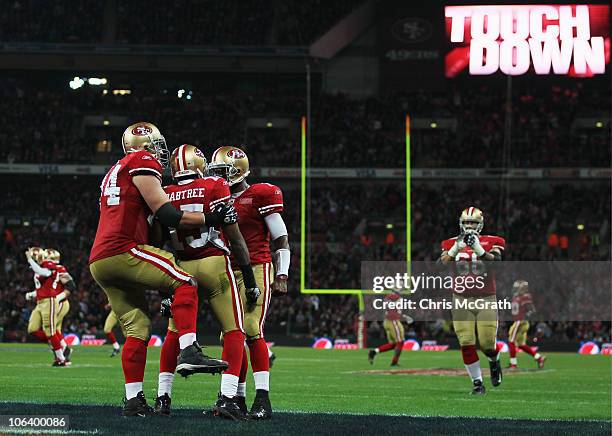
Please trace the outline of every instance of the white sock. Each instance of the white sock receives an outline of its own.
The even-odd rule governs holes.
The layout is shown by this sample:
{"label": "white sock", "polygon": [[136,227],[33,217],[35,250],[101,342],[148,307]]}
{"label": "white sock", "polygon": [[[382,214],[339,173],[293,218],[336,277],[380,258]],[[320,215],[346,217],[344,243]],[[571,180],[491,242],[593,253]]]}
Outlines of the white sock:
{"label": "white sock", "polygon": [[166,372],[160,372],[158,378],[158,396],[162,396],[167,393],[171,397],[174,373]]}
{"label": "white sock", "polygon": [[256,391],[262,389],[268,391],[269,391],[269,371],[260,371],[258,372],[254,372],[253,375],[254,377]]}
{"label": "white sock", "polygon": [[377,355],[380,351],[379,348],[375,348],[374,350]]}
{"label": "white sock", "polygon": [[517,365],[517,358],[515,357],[511,357],[510,360],[510,364],[515,365]]}
{"label": "white sock", "polygon": [[229,398],[233,398],[237,393],[239,377],[228,373],[223,373],[221,377],[221,389],[220,387],[221,394]]}
{"label": "white sock", "polygon": [[272,357],[273,353],[269,347],[268,349],[268,354],[269,358]]}
{"label": "white sock", "polygon": [[63,349],[59,348],[61,349],[54,350],[54,353],[56,357],[59,361],[64,361],[65,359],[63,351]]}
{"label": "white sock", "polygon": [[112,345],[113,345],[113,348],[117,350],[120,349],[120,346],[118,342],[114,342]]}
{"label": "white sock", "polygon": [[246,382],[242,382],[242,383],[239,382],[238,384],[237,391],[236,395],[242,397],[246,397]]}
{"label": "white sock", "polygon": [[197,340],[196,335],[196,333],[186,333],[179,337],[179,341],[180,347],[181,350],[186,348],[191,345]]}
{"label": "white sock", "polygon": [[130,383],[126,383],[125,385],[126,399],[129,399],[128,400],[137,396],[137,394],[143,390],[142,385],[143,387],[143,382],[134,382]]}
{"label": "white sock", "polygon": [[62,347],[63,351],[67,346],[67,344],[64,339],[61,339],[60,343]]}
{"label": "white sock", "polygon": [[533,356],[535,360],[536,360],[540,359],[541,355],[538,353],[537,353]]}
{"label": "white sock", "polygon": [[466,364],[465,367],[468,373],[472,380],[473,381],[478,380],[482,381],[482,377],[480,363],[481,362],[477,361],[471,364]]}

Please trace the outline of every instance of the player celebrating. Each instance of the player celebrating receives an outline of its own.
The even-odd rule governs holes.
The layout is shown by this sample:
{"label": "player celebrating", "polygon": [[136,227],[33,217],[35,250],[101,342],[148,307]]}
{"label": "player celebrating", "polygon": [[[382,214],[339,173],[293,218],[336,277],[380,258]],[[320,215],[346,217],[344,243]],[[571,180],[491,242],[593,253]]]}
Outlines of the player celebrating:
{"label": "player celebrating", "polygon": [[109,169],[101,184],[100,217],[96,236],[89,259],[91,274],[105,292],[113,309],[126,333],[126,339],[122,355],[122,364],[125,380],[125,401],[123,411],[124,416],[148,416],[154,414],[154,409],[147,405],[142,389],[151,321],[147,315],[148,306],[144,290],[154,289],[174,292],[172,312],[179,337],[180,355],[177,368],[187,375],[199,372],[219,372],[227,368],[227,363],[204,355],[196,339],[197,297],[197,287],[192,277],[176,265],[172,254],[148,245],[149,233],[149,216],[153,214],[164,226],[195,228],[220,222],[225,218],[220,210],[211,214],[179,211],[171,203],[161,184],[163,166],[168,163],[168,152],[164,138],[156,126],[150,123],[140,122],[128,127],[123,134],[122,141],[125,156]]}
{"label": "player celebrating", "polygon": [[63,266],[59,264],[60,253],[55,249],[44,250],[39,247],[29,248],[25,253],[28,262],[35,274],[34,278],[36,290],[25,295],[27,299],[36,298],[37,305],[32,314],[27,330],[36,337],[42,340],[43,333],[50,344],[55,356],[53,366],[62,367],[70,364],[69,358],[71,353],[71,349],[67,345],[61,332],[61,325],[64,317],[69,309],[68,301],[64,301],[69,294],[75,291],[76,287],[72,278]]}
{"label": "player celebrating", "polygon": [[[247,245],[255,274],[256,282],[262,293],[254,304],[244,295],[248,288],[247,277],[240,271],[235,271],[243,298],[246,302],[244,325],[256,389],[256,396],[249,413],[250,419],[269,419],[273,415],[269,396],[269,351],[264,338],[264,324],[272,293],[282,295],[287,294],[287,283],[290,260],[288,237],[286,226],[280,214],[283,210],[283,199],[281,190],[277,186],[267,183],[247,184],[246,179],[250,172],[248,156],[239,147],[223,146],[214,151],[208,174],[220,176],[228,181],[234,206],[238,215],[238,223]],[[246,381],[239,383],[238,395],[242,397],[246,396]]]}
{"label": "player celebrating", "polygon": [[113,346],[113,350],[110,357],[114,357],[120,353],[120,346],[113,331],[113,330],[118,324],[118,320],[116,314],[112,310],[110,304],[105,305],[105,309],[109,311],[104,324],[104,332],[112,346]]}
{"label": "player celebrating", "polygon": [[[368,357],[370,364],[374,364],[374,359],[378,353],[389,351],[393,349],[395,350],[394,355],[392,359],[391,366],[398,366],[399,358],[403,349],[405,334],[402,319],[406,320],[409,324],[413,322],[412,318],[404,314],[402,314],[401,309],[395,309],[391,310],[387,310],[385,314],[384,327],[388,342],[382,346],[369,350]],[[398,301],[401,297],[401,293],[394,291],[386,296],[386,299],[390,301]]]}
{"label": "player celebrating", "polygon": [[[487,303],[496,302],[495,278],[490,274],[485,278],[482,290],[475,287],[460,293],[456,290],[453,295],[454,305],[452,311],[453,323],[459,342],[465,367],[473,382],[472,394],[480,395],[485,393],[479,359],[475,345],[477,338],[483,353],[489,358],[490,373],[492,385],[496,387],[502,383],[502,372],[496,342],[498,321],[497,316],[497,310],[490,308],[479,310],[471,310],[458,308],[457,301],[482,299]],[[484,216],[480,208],[470,207],[462,211],[459,221],[461,235],[441,242],[442,252],[440,259],[442,263],[455,262],[466,264],[470,275],[477,274],[482,262],[501,261],[501,253],[505,247],[505,240],[499,236],[480,235],[484,225]]]}
{"label": "player celebrating", "polygon": [[546,357],[534,351],[531,347],[526,344],[527,334],[530,325],[528,319],[535,311],[531,294],[528,288],[528,282],[524,280],[516,280],[513,285],[512,311],[513,323],[510,328],[508,336],[509,340],[509,346],[510,362],[509,369],[517,369],[517,346],[522,350],[532,356],[536,361],[539,369],[543,369]]}
{"label": "player celebrating", "polygon": [[[218,177],[205,177],[207,162],[202,152],[193,145],[184,144],[173,151],[170,161],[172,177],[177,184],[164,187],[174,207],[182,210],[208,213],[220,208],[228,210],[222,223],[216,227],[206,225],[196,229],[170,229],[170,240],[177,254],[180,267],[194,277],[198,284],[200,305],[207,299],[222,328],[224,337],[222,358],[229,363],[221,378],[220,396],[214,408],[215,415],[233,419],[244,419],[245,415],[236,401],[239,377],[243,360],[245,336],[243,326],[244,313],[239,291],[230,262],[229,251],[221,237],[220,229],[229,241],[242,275],[245,279],[247,301],[256,302],[260,294],[250,262],[248,249],[238,227],[236,214],[233,206],[225,206],[230,198],[229,187],[225,179]],[[171,390],[178,351],[178,337],[174,323],[171,318],[161,352],[158,394],[155,407],[159,414],[170,415]]]}

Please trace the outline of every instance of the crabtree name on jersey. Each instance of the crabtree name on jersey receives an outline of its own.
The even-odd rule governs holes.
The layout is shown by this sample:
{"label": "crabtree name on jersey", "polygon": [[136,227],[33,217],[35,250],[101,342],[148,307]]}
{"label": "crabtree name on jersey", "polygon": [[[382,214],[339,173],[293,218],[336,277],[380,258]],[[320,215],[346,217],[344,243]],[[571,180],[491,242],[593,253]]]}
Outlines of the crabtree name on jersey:
{"label": "crabtree name on jersey", "polygon": [[204,194],[205,188],[197,188],[193,189],[188,189],[180,191],[173,192],[169,194],[170,201],[176,201],[185,199],[196,198],[203,198]]}
{"label": "crabtree name on jersey", "polygon": [[469,74],[474,75],[487,75],[500,71],[507,75],[523,75],[533,66],[535,73],[541,75],[550,74],[552,68],[553,74],[568,74],[572,66],[577,74],[601,74],[605,73],[605,63],[604,36],[591,36],[589,5],[522,5],[484,6],[473,5],[469,6],[450,6],[445,9],[446,18],[450,20],[450,43],[462,43],[471,36],[469,51]]}

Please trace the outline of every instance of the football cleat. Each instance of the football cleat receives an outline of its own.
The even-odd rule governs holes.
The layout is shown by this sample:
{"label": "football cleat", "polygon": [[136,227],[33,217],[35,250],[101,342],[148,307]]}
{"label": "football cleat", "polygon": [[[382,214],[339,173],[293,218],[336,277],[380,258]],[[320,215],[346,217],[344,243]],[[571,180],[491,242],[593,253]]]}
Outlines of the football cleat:
{"label": "football cleat", "polygon": [[120,354],[120,348],[113,348],[113,350],[110,356],[111,357],[113,357]]}
{"label": "football cleat", "polygon": [[70,357],[72,353],[72,349],[69,347],[67,345],[63,352],[66,362],[71,362]]}
{"label": "football cleat", "polygon": [[272,418],[272,410],[271,405],[268,394],[268,391],[262,390],[257,390],[256,396],[250,411],[248,415],[250,419],[257,420],[263,420]]}
{"label": "football cleat", "polygon": [[545,356],[540,356],[539,360],[538,358],[537,361],[538,369],[543,369],[546,358]]}
{"label": "football cleat", "polygon": [[489,361],[490,372],[491,382],[494,387],[495,387],[499,386],[502,382],[502,368],[499,359],[498,359],[494,361],[493,362]]}
{"label": "football cleat", "polygon": [[53,362],[52,366],[55,367],[66,367],[71,365],[71,362],[64,360],[57,360],[57,359]]}
{"label": "football cleat", "polygon": [[487,392],[486,391],[485,387],[481,380],[477,380],[479,379],[473,381],[473,388],[471,392],[472,395],[483,395]]}
{"label": "football cleat", "polygon": [[507,367],[509,370],[513,370],[518,369],[518,366],[514,364],[509,364],[509,366]]}
{"label": "football cleat", "polygon": [[374,349],[370,349],[368,353],[368,359],[370,364],[373,365],[374,361],[374,359],[377,353],[376,352]]}
{"label": "football cleat", "polygon": [[397,362],[393,362],[389,365],[392,367],[399,367],[399,363]]}
{"label": "football cleat", "polygon": [[203,354],[202,349],[196,340],[194,343],[182,350],[181,350],[175,371],[184,377],[197,373],[212,373],[210,374],[220,373],[228,368],[228,363],[222,360],[213,358]]}
{"label": "football cleat", "polygon": [[246,416],[240,408],[236,401],[232,398],[221,395],[217,401],[214,407],[213,412],[215,416],[227,419],[238,420],[242,420],[246,419]]}
{"label": "football cleat", "polygon": [[246,401],[246,398],[241,396],[235,396],[234,399],[237,404],[243,413],[246,415],[248,412]]}
{"label": "football cleat", "polygon": [[125,417],[146,417],[155,415],[155,411],[152,407],[148,405],[143,392],[141,390],[137,395],[137,396],[128,400],[124,398],[124,405],[122,415]]}
{"label": "football cleat", "polygon": [[162,396],[158,396],[156,399],[154,409],[157,415],[163,416],[165,417],[169,417],[171,413],[171,397],[166,393]]}

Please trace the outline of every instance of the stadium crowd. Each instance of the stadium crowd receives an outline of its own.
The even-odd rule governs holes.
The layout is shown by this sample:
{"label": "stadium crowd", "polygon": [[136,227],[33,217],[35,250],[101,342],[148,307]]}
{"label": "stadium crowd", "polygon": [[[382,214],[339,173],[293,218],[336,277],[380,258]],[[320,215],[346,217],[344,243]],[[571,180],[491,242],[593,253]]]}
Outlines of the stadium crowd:
{"label": "stadium crowd", "polygon": [[[504,89],[484,85],[457,89],[450,93],[408,93],[358,100],[342,95],[314,95],[310,161],[310,165],[320,167],[403,167],[404,143],[404,118],[407,112],[415,119],[425,120],[413,130],[412,163],[414,167],[454,168],[547,167],[610,167],[610,129],[578,125],[577,120],[610,119],[610,107],[599,87],[578,82],[566,87],[516,87],[512,115],[514,131],[509,149],[504,151]],[[302,92],[271,87],[252,91],[236,90],[220,94],[214,88],[200,89],[195,84],[190,94],[177,98],[177,89],[151,83],[134,89],[130,95],[113,95],[113,77],[105,89],[87,85],[73,91],[58,79],[45,83],[7,77],[0,85],[0,120],[5,127],[0,133],[0,141],[5,144],[0,151],[0,162],[19,163],[113,163],[121,152],[118,139],[125,123],[112,123],[109,119],[122,119],[131,122],[134,116],[154,122],[159,125],[171,147],[187,142],[206,148],[211,144],[242,144],[249,153],[258,157],[255,166],[299,166],[299,120],[306,110]],[[252,127],[252,119],[286,119],[287,126]],[[111,152],[99,152],[99,143],[106,140]]]}
{"label": "stadium crowd", "polygon": [[[412,255],[414,260],[434,259],[439,255],[439,240],[457,233],[456,212],[469,203],[481,206],[487,213],[486,232],[508,235],[509,243],[505,257],[510,260],[575,259],[587,260],[610,259],[610,204],[604,200],[610,197],[610,183],[561,184],[549,187],[547,182],[534,183],[512,191],[507,200],[501,201],[497,184],[474,183],[458,184],[440,184],[415,181],[413,187]],[[26,340],[26,325],[33,305],[24,299],[24,293],[32,289],[32,275],[22,254],[31,245],[57,247],[62,254],[62,262],[74,277],[78,287],[78,294],[72,298],[73,308],[67,318],[65,330],[81,334],[100,334],[107,313],[104,308],[107,299],[91,278],[87,265],[89,250],[97,224],[98,178],[91,176],[5,177],[1,179],[6,193],[0,199],[2,237],[0,243],[0,324],[4,329],[4,340]],[[370,182],[346,181],[334,183],[314,181],[309,211],[307,286],[311,288],[360,288],[360,261],[365,260],[405,260],[403,229],[399,225],[404,218],[404,197],[395,190],[390,182]],[[289,296],[272,300],[266,329],[271,333],[313,337],[321,336],[354,338],[356,317],[358,312],[356,297],[347,295],[320,296],[299,294],[299,198],[296,185],[278,180],[285,193],[285,215],[294,249]],[[539,324],[538,330],[546,339],[569,340],[601,338],[609,340],[609,323],[599,323],[587,328],[583,323],[556,323]],[[411,336],[442,340],[452,336],[449,324],[441,321],[436,323],[416,323],[407,330]],[[159,296],[150,293],[151,311],[154,316],[154,332],[163,333],[165,325],[158,315]],[[206,306],[201,313],[201,326],[207,332],[216,332],[217,326]],[[374,339],[383,332],[378,322],[370,325],[370,336]],[[577,224],[584,224],[583,230],[576,230]],[[385,224],[394,224],[392,231]]]}
{"label": "stadium crowd", "polygon": [[54,1],[51,6],[45,0],[10,0],[0,12],[0,42],[88,43],[101,42],[118,44],[203,45],[280,45],[303,46],[313,41],[364,0],[339,0],[325,3],[321,0],[305,2],[294,0],[267,2],[252,0],[177,0],[170,3],[162,0],[116,2],[109,0],[87,0],[76,2],[65,0]]}

